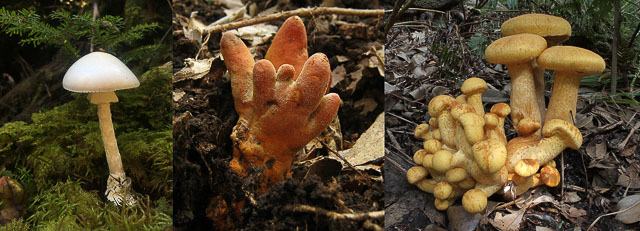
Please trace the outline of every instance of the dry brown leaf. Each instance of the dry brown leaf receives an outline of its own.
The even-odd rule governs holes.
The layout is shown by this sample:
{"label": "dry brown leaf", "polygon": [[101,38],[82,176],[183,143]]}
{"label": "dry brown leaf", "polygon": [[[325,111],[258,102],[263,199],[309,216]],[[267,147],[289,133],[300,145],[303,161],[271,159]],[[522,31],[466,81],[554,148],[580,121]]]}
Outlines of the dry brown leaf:
{"label": "dry brown leaf", "polygon": [[173,83],[179,82],[187,79],[194,80],[199,79],[203,77],[209,73],[212,64],[215,59],[220,59],[218,58],[212,58],[200,60],[197,60],[190,58],[185,59],[186,66],[182,69],[174,74],[173,79]]}
{"label": "dry brown leaf", "polygon": [[509,214],[505,216],[500,212],[497,212],[494,219],[489,222],[497,229],[503,231],[514,231],[519,230],[520,225],[524,214],[524,210],[520,209],[522,210],[519,210],[514,213]]}
{"label": "dry brown leaf", "polygon": [[384,113],[381,113],[376,119],[372,125],[363,133],[350,150],[343,155],[348,162],[355,166],[360,165],[377,160],[384,157]]}
{"label": "dry brown leaf", "polygon": [[[640,221],[640,195],[632,195],[624,198],[618,202],[616,206],[616,210],[619,211],[626,209],[628,209],[623,212],[616,214],[615,219],[620,221],[626,224],[634,223]],[[628,208],[632,206],[632,208]]]}
{"label": "dry brown leaf", "polygon": [[350,81],[349,87],[348,85],[345,90],[350,92],[352,93],[354,92],[356,87],[357,87],[358,82],[362,79],[364,67],[360,64],[357,65],[358,69],[356,71],[349,73],[350,79],[351,83]]}
{"label": "dry brown leaf", "polygon": [[341,55],[336,55],[338,56],[335,56],[337,60],[339,63],[343,63],[349,61],[350,59],[349,57]]}
{"label": "dry brown leaf", "polygon": [[275,34],[278,28],[277,26],[265,24],[259,24],[251,26],[243,27],[232,31],[237,36],[247,41],[251,41],[251,46],[254,47],[265,43],[271,39]]}
{"label": "dry brown leaf", "polygon": [[338,83],[342,81],[346,75],[347,74],[344,65],[338,65],[332,72],[332,81],[330,86],[331,88],[335,87]]}
{"label": "dry brown leaf", "polygon": [[587,154],[593,159],[596,160],[600,160],[604,158],[606,156],[607,152],[606,141],[605,136],[597,136],[596,141],[594,142],[590,142],[586,149]]}
{"label": "dry brown leaf", "polygon": [[574,203],[580,201],[581,199],[577,194],[577,192],[568,192],[565,194],[564,201],[571,203]]}
{"label": "dry brown leaf", "polygon": [[172,97],[174,102],[178,102],[186,93],[182,90],[180,89],[176,91],[175,90],[172,94]]}
{"label": "dry brown leaf", "polygon": [[359,100],[354,103],[354,108],[361,108],[360,114],[363,115],[365,115],[375,110],[378,105],[378,104],[374,99],[370,98],[364,98]]}
{"label": "dry brown leaf", "polygon": [[634,189],[636,188],[640,188],[640,171],[637,166],[639,165],[632,165],[629,167],[627,167],[625,172],[619,175],[617,182],[617,185]]}

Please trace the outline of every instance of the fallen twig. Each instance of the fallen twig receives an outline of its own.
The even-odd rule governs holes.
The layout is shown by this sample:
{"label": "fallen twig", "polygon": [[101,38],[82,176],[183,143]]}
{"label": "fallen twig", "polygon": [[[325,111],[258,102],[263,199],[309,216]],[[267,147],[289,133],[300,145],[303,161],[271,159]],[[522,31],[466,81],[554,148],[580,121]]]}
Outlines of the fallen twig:
{"label": "fallen twig", "polygon": [[355,220],[378,219],[382,219],[384,216],[384,210],[368,212],[360,213],[340,213],[332,211],[329,211],[325,209],[315,207],[308,205],[289,205],[284,207],[284,210],[295,212],[309,213],[313,213],[321,215],[337,220]]}
{"label": "fallen twig", "polygon": [[226,24],[216,25],[206,28],[202,33],[217,33],[252,25],[258,24],[270,21],[284,19],[291,16],[308,17],[322,15],[328,15],[332,14],[341,15],[368,16],[384,16],[384,10],[382,9],[377,10],[363,9],[351,9],[332,7],[316,7],[314,8],[304,8],[272,14],[264,16],[251,18],[246,20],[228,23]]}
{"label": "fallen twig", "polygon": [[634,134],[636,130],[640,128],[640,122],[638,122],[631,130],[627,136],[624,140],[623,142],[618,145],[617,149],[620,150],[624,149],[624,148],[633,134]]}

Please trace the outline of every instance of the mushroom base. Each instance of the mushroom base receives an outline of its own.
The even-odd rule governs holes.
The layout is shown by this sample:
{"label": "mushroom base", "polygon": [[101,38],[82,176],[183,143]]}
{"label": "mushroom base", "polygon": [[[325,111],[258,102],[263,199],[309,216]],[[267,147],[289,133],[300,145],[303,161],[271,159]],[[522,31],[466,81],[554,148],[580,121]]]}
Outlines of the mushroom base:
{"label": "mushroom base", "polygon": [[123,174],[110,174],[107,183],[107,188],[105,192],[105,195],[109,201],[113,202],[119,206],[125,204],[128,206],[132,206],[137,202],[133,195],[133,191],[131,188],[131,179]]}

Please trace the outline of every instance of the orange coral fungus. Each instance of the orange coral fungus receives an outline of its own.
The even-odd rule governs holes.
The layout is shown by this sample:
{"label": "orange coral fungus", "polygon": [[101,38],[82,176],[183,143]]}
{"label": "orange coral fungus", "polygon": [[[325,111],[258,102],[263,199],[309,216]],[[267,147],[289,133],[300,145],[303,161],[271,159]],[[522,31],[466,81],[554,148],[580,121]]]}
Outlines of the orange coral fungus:
{"label": "orange coral fungus", "polygon": [[331,71],[328,58],[324,54],[318,53],[308,58],[306,33],[302,21],[298,16],[287,19],[277,33],[271,46],[267,52],[266,59],[255,62],[249,50],[239,38],[228,32],[224,34],[221,40],[221,52],[231,77],[232,92],[239,119],[231,135],[234,147],[234,156],[230,163],[231,169],[244,177],[250,167],[264,167],[263,175],[264,179],[260,191],[265,191],[273,184],[283,180],[292,163],[295,154],[312,139],[321,133],[336,116],[341,101],[337,93],[325,94],[328,90],[331,77]]}

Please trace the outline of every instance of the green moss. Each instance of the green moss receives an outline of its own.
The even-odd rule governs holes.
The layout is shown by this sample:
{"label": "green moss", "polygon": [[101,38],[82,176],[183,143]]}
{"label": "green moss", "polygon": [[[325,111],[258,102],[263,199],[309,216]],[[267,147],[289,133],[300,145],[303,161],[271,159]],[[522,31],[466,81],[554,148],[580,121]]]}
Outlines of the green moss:
{"label": "green moss", "polygon": [[23,184],[28,195],[27,225],[45,230],[106,229],[121,230],[164,229],[171,221],[171,209],[170,202],[163,198],[172,198],[172,125],[171,85],[172,71],[170,62],[162,66],[156,67],[139,77],[141,84],[139,88],[116,92],[120,101],[111,105],[113,122],[125,170],[130,177],[135,191],[142,194],[141,202],[134,207],[121,209],[108,203],[101,196],[105,189],[108,173],[108,168],[97,119],[96,106],[88,102],[85,94],[74,94],[75,99],[61,106],[32,115],[33,123],[17,122],[7,123],[0,128],[0,175],[8,175],[19,180]]}
{"label": "green moss", "polygon": [[0,231],[28,231],[32,230],[32,229],[29,223],[24,221],[22,218],[20,218],[4,226],[0,226]]}
{"label": "green moss", "polygon": [[28,219],[29,222],[35,224],[35,228],[39,230],[162,230],[171,224],[171,210],[169,204],[165,199],[161,199],[153,203],[147,197],[132,207],[118,207],[110,203],[106,203],[97,196],[95,192],[88,192],[83,189],[79,182],[69,180],[65,182],[60,182],[39,194],[34,199],[32,208],[34,213]]}

